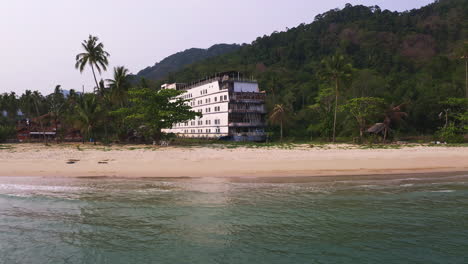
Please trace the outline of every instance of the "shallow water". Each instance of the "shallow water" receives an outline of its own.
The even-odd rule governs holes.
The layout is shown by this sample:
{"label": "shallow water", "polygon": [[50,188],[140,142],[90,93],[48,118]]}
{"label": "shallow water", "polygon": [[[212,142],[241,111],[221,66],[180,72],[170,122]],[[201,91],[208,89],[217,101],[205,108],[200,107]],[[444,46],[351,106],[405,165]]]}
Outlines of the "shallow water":
{"label": "shallow water", "polygon": [[351,181],[349,177],[304,180],[288,183],[272,179],[242,181],[237,179],[137,179],[133,180],[100,178],[92,179],[28,178],[0,177],[0,263],[243,263],[468,263],[468,175],[453,175],[448,177],[357,178]]}

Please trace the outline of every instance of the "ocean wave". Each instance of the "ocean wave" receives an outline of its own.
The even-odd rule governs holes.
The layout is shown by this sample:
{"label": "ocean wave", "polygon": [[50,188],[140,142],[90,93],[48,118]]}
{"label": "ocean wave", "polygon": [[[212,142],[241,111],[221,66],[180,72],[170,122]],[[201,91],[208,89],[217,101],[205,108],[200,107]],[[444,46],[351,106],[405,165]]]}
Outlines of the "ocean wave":
{"label": "ocean wave", "polygon": [[49,185],[51,186],[43,185],[34,185],[14,184],[0,184],[0,190],[17,191],[43,191],[58,192],[77,191],[81,191],[89,189],[90,188],[85,187],[65,186],[57,186]]}
{"label": "ocean wave", "polygon": [[413,184],[403,184],[399,186],[403,187],[411,187],[415,185]]}

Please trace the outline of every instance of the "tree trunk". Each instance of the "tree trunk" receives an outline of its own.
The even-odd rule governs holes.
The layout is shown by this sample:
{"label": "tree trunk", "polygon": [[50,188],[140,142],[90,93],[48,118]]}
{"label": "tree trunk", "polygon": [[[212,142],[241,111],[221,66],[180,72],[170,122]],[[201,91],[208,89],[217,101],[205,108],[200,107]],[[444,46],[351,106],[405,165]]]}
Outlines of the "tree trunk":
{"label": "tree trunk", "polygon": [[336,141],[336,124],[337,114],[338,96],[338,79],[336,79],[335,96],[335,105],[334,114],[333,131],[333,138],[332,142],[335,143]]}
{"label": "tree trunk", "polygon": [[94,67],[92,63],[91,66],[91,67],[93,75],[96,85],[96,89],[95,92],[98,88],[99,90],[99,85],[97,81],[97,79],[95,73]]}
{"label": "tree trunk", "polygon": [[466,86],[466,98],[468,98],[468,57],[467,59],[465,55],[465,70]]}
{"label": "tree trunk", "polygon": [[386,142],[387,132],[388,132],[387,128],[384,128],[384,136],[383,141],[384,145]]}
{"label": "tree trunk", "polygon": [[283,139],[283,120],[281,120],[280,125],[280,140],[282,143]]}
{"label": "tree trunk", "polygon": [[444,128],[447,128],[448,124],[448,112],[446,109],[445,114],[445,123]]}

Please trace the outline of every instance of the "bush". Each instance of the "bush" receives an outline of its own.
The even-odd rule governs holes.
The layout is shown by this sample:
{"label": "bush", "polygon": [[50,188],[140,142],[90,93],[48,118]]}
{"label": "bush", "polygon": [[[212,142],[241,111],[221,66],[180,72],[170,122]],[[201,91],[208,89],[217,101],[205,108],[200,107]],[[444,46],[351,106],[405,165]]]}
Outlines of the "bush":
{"label": "bush", "polygon": [[458,128],[452,123],[451,123],[446,127],[441,128],[437,131],[436,136],[440,141],[443,141],[447,143],[462,143],[464,142],[464,138],[462,134]]}
{"label": "bush", "polygon": [[16,132],[14,127],[10,126],[0,126],[0,142],[4,142],[9,139],[11,139],[15,137],[15,132]]}

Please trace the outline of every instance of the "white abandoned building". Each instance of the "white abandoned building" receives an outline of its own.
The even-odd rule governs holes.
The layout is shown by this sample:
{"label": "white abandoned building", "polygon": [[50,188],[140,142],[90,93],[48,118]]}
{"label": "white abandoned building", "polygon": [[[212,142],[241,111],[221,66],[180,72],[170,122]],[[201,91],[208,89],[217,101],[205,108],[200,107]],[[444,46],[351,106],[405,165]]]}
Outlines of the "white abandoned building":
{"label": "white abandoned building", "polygon": [[194,119],[184,123],[177,123],[170,129],[162,130],[167,133],[173,133],[181,137],[200,138],[217,138],[238,141],[261,141],[265,140],[265,118],[266,114],[265,107],[265,92],[260,92],[257,81],[241,79],[237,72],[228,72],[215,75],[193,83],[187,84],[176,83],[162,85],[162,89],[173,89],[186,91],[182,95],[177,96],[187,101],[194,111],[202,113],[203,117]]}

